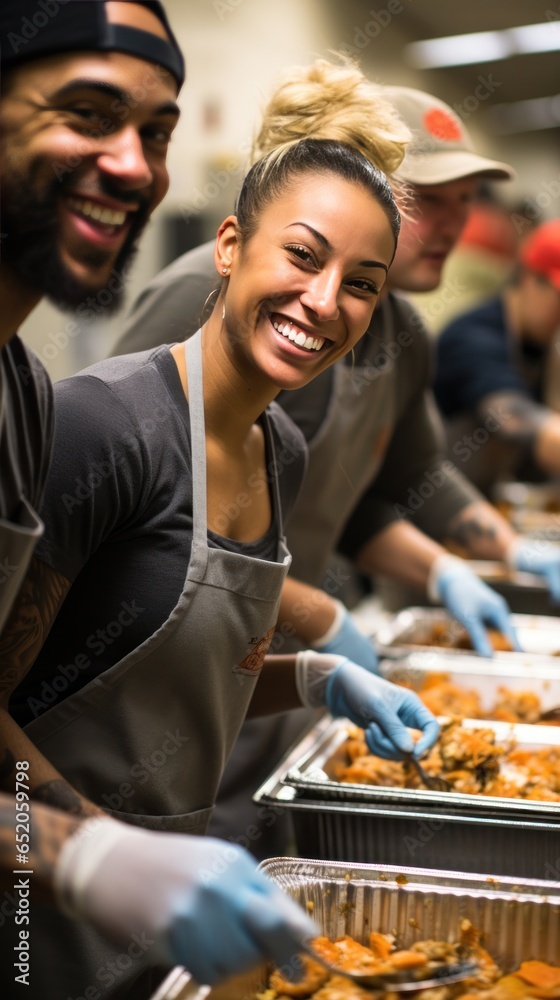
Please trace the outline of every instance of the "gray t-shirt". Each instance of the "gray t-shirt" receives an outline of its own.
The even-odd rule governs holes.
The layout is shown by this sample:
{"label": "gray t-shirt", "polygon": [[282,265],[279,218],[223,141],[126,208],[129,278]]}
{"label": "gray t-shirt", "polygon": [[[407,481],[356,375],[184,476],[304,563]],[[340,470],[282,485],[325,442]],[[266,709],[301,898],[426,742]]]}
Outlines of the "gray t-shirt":
{"label": "gray t-shirt", "polygon": [[[71,694],[140,645],[165,622],[181,595],[188,567],[192,535],[192,477],[189,410],[173,356],[168,347],[99,363],[54,386],[57,418],[52,462],[41,512],[47,530],[37,549],[37,556],[73,583],[38,659],[10,702],[12,713],[22,726],[47,709],[53,701]],[[265,422],[266,474],[270,490],[278,480],[283,519],[289,516],[304,474],[306,447],[301,433],[276,404],[269,405]],[[278,525],[274,520],[265,536],[253,542],[237,542],[209,530],[209,545],[273,561],[277,559]],[[253,487],[262,493],[260,477]]]}

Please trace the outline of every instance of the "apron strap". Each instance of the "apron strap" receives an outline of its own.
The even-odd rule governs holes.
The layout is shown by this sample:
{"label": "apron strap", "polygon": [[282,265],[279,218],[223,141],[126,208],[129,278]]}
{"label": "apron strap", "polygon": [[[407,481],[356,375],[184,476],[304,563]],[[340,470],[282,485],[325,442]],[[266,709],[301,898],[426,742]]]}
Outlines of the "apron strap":
{"label": "apron strap", "polygon": [[193,544],[198,543],[205,547],[207,546],[207,485],[205,428],[202,361],[202,334],[200,328],[195,335],[185,341],[185,356],[187,371],[187,380],[191,441],[192,463],[193,518]]}
{"label": "apron strap", "polygon": [[[202,332],[200,328],[195,335],[185,341],[185,354],[189,403],[192,461],[193,515],[193,540],[207,545],[207,479],[202,360]],[[279,488],[278,475],[276,471],[272,477],[272,504],[278,536],[284,539],[281,498]],[[265,410],[263,415],[265,436],[268,448],[270,468],[276,470],[277,466],[273,434],[268,414]]]}

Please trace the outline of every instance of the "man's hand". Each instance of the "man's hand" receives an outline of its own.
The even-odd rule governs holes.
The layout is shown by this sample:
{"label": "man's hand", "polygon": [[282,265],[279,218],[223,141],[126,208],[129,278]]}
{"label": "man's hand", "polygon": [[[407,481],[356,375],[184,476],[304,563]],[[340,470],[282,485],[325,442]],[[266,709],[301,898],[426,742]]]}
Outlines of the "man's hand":
{"label": "man's hand", "polygon": [[507,555],[506,560],[511,567],[520,571],[531,573],[542,576],[546,582],[551,597],[555,604],[560,604],[560,546],[544,540],[517,538],[510,548]]}
{"label": "man's hand", "polygon": [[212,984],[270,958],[277,966],[291,962],[304,941],[320,932],[299,906],[257,870],[255,860],[239,846],[213,838],[146,831],[105,818],[86,821],[62,849],[55,872],[55,882],[62,905],[69,915],[90,921],[115,941],[126,941],[133,934],[141,934],[148,945],[146,961],[151,964],[184,965],[200,984]]}
{"label": "man's hand", "polygon": [[467,629],[475,650],[484,657],[492,657],[493,651],[486,632],[486,626],[490,625],[502,632],[510,641],[514,649],[519,650],[520,646],[509,616],[510,612],[506,600],[498,594],[477,577],[461,559],[446,554],[437,559],[433,568],[429,593],[432,598],[438,598],[457,620]]}

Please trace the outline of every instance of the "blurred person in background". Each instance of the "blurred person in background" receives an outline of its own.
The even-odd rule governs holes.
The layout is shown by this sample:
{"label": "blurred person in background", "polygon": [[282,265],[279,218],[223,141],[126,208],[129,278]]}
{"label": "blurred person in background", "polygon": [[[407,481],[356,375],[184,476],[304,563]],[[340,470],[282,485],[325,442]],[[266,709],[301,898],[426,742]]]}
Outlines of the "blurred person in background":
{"label": "blurred person in background", "polygon": [[480,302],[499,292],[513,272],[519,239],[512,217],[512,210],[498,198],[489,182],[481,182],[473,200],[466,223],[454,248],[447,258],[442,274],[442,279],[433,292],[411,293],[409,298],[422,317],[430,334],[437,334],[458,315],[473,308]]}
{"label": "blurred person in background", "polygon": [[[194,955],[209,978],[221,977],[230,967],[257,961],[263,952],[288,957],[293,951],[293,933],[302,931],[301,915],[287,898],[256,872],[253,860],[240,849],[229,847],[227,875],[206,893],[199,871],[215,864],[220,844],[136,830],[106,816],[90,820],[72,814],[73,800],[56,792],[64,784],[59,774],[46,783],[30,761],[34,749],[7,712],[8,695],[21,668],[19,641],[23,629],[36,638],[41,631],[38,610],[62,594],[59,578],[46,583],[32,554],[44,528],[38,515],[50,460],[53,429],[53,391],[44,368],[16,332],[43,295],[66,310],[119,306],[127,268],[144,225],[167,190],[166,149],[179,113],[176,100],[184,75],[183,59],[161,4],[72,0],[65,4],[4,0],[0,13],[2,87],[0,105],[2,230],[0,348],[0,654],[2,782],[7,794],[0,794],[0,873],[6,893],[2,906],[2,997],[26,996],[62,1000],[77,983],[70,969],[64,971],[62,984],[55,969],[56,948],[63,943],[68,967],[75,963],[89,998],[102,996],[74,950],[81,928],[53,912],[52,904],[101,930],[116,946],[99,946],[96,972],[114,961],[181,962]],[[212,952],[212,936],[197,939],[205,906],[219,937],[219,956]],[[26,861],[28,878],[13,876]],[[65,813],[41,804],[41,799],[69,810]],[[21,790],[27,788],[40,801],[30,802]],[[24,577],[31,561],[33,586]],[[233,897],[239,902],[235,913],[226,901]],[[12,931],[21,947],[13,952]]]}
{"label": "blurred person in background", "polygon": [[[281,143],[284,128],[294,134],[344,137],[352,145],[354,117],[369,119],[371,137],[380,143],[379,108],[388,99],[414,135],[395,177],[412,186],[412,199],[402,223],[402,237],[386,285],[390,292],[383,297],[370,328],[353,353],[304,388],[279,394],[278,400],[305,434],[309,448],[309,471],[286,529],[293,559],[273,650],[311,644],[320,651],[345,654],[371,671],[378,668],[372,644],[364,640],[337,596],[346,578],[328,565],[338,547],[366,574],[382,573],[427,589],[431,599],[442,601],[469,630],[476,650],[491,655],[485,622],[504,630],[515,644],[505,601],[475,577],[465,562],[446,553],[440,543],[448,539],[478,558],[504,558],[515,538],[510,526],[443,456],[441,429],[430,391],[431,365],[429,340],[420,318],[397,290],[427,290],[438,286],[444,261],[462,232],[480,177],[503,180],[513,176],[511,168],[478,155],[460,120],[443,102],[420,91],[373,86],[354,65],[336,66],[321,59],[310,67],[289,70],[267,105],[253,151],[253,157]],[[302,718],[246,722],[225,773],[210,831],[234,839],[250,829],[256,832],[249,846],[260,857],[286,851],[287,829],[279,820],[268,829],[249,798],[305,724]],[[206,244],[180,257],[150,283],[137,301],[115,352],[140,350],[195,331],[207,297],[215,288],[212,244]],[[545,561],[541,567],[552,587],[560,573],[559,557],[552,568]],[[323,584],[329,599],[318,617],[314,588]],[[379,165],[382,148],[367,151]]]}
{"label": "blurred person in background", "polygon": [[[544,403],[543,398],[550,350],[554,337],[560,330],[560,220],[552,220],[537,227],[525,238],[519,249],[515,272],[500,294],[458,317],[444,329],[438,342],[435,387],[437,401],[446,423],[448,454],[455,460],[466,450],[473,452],[466,469],[469,478],[488,494],[499,480],[506,478],[541,480],[560,475],[560,415]],[[489,432],[482,437],[475,432],[482,427]]]}

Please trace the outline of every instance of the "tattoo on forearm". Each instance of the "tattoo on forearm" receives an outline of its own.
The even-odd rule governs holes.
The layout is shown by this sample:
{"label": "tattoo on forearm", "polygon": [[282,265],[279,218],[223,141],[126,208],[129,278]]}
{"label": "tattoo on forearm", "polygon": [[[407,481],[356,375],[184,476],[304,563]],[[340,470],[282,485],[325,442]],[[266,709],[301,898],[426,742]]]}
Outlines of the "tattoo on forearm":
{"label": "tattoo on forearm", "polygon": [[463,521],[457,522],[449,528],[448,533],[449,537],[454,541],[468,549],[473,542],[483,540],[489,540],[494,541],[496,538],[496,528],[493,524],[484,523],[476,517],[473,516]]}
{"label": "tattoo on forearm", "polygon": [[33,798],[47,805],[64,810],[64,811],[74,815],[81,815],[82,811],[82,804],[79,796],[63,779],[53,779],[39,785],[33,790]]}
{"label": "tattoo on forearm", "polygon": [[68,580],[38,559],[33,557],[28,572],[0,639],[0,694],[9,695],[21,681],[34,661],[42,646],[70,585]]}

